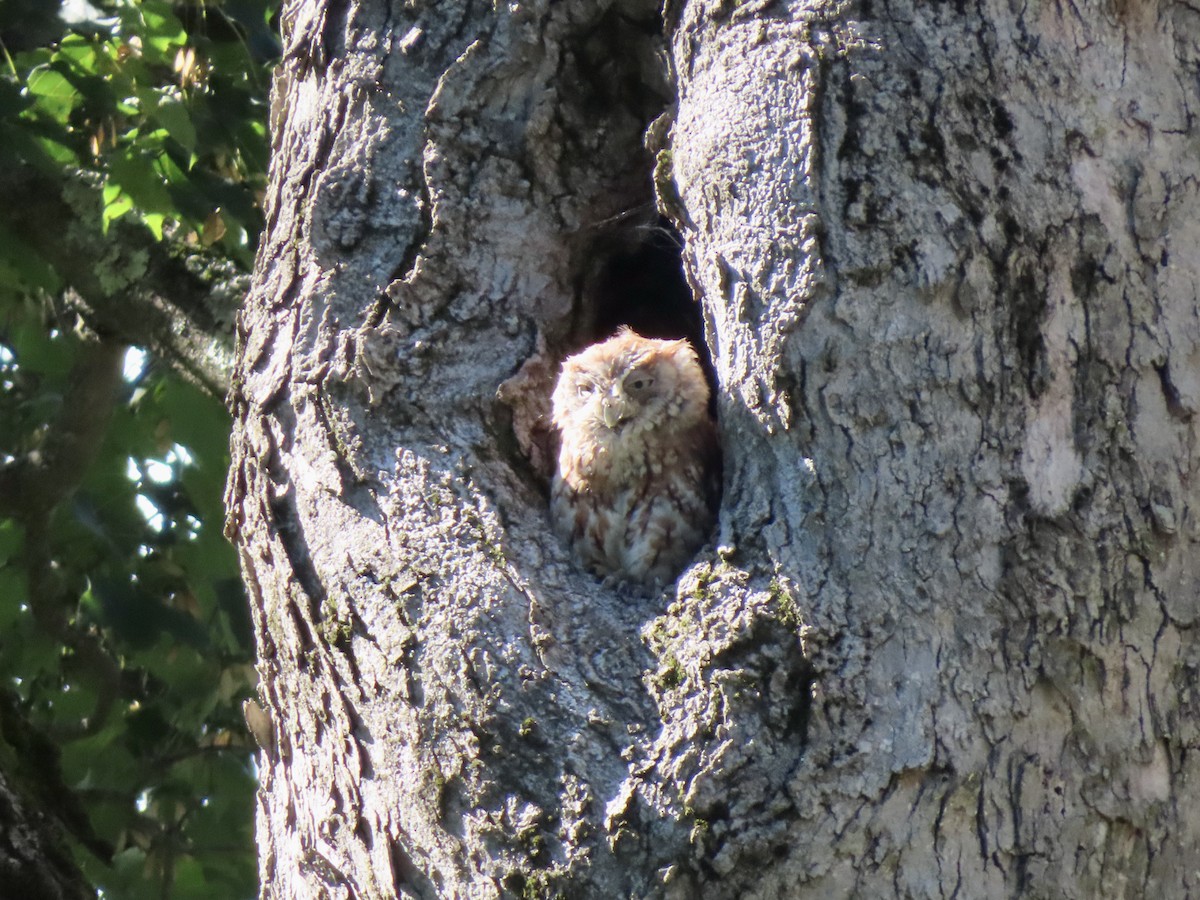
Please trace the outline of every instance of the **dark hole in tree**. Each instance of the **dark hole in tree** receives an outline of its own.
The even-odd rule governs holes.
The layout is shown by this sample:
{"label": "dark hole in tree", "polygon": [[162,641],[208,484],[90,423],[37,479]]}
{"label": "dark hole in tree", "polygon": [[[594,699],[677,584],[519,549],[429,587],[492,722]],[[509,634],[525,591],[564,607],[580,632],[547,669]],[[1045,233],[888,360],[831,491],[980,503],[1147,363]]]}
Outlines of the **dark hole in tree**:
{"label": "dark hole in tree", "polygon": [[711,388],[715,390],[715,378],[710,355],[705,339],[701,306],[694,296],[683,269],[681,236],[664,218],[656,222],[622,229],[591,248],[592,264],[582,287],[583,314],[582,345],[610,338],[621,326],[628,326],[643,337],[669,339],[686,338],[696,350]]}

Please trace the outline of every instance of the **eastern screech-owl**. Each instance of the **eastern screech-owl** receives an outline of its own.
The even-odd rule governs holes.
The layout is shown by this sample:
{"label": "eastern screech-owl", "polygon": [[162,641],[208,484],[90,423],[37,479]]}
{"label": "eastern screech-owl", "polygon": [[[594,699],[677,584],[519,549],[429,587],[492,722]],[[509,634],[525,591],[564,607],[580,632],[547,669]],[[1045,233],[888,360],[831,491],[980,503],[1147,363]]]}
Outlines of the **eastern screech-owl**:
{"label": "eastern screech-owl", "polygon": [[552,397],[553,423],[562,437],[550,508],[555,525],[584,565],[607,580],[654,587],[670,582],[704,541],[714,522],[719,484],[719,451],[715,427],[708,411],[709,389],[693,348],[684,340],[647,340],[625,327],[615,336],[566,359]]}

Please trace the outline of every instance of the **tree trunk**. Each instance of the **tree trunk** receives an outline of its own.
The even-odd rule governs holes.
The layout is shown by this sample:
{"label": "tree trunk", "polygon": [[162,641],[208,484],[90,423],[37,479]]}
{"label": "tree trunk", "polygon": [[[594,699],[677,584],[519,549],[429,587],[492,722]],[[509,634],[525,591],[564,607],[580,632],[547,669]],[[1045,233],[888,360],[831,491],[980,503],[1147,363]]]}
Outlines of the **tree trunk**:
{"label": "tree trunk", "polygon": [[[23,791],[10,778],[8,772],[0,771],[0,884],[6,897],[28,897],[43,900],[84,900],[95,895],[67,849],[62,821],[56,819],[64,807],[68,813],[78,813],[78,803],[58,805],[69,795],[65,792],[57,795]],[[80,824],[76,818],[71,824]]]}
{"label": "tree trunk", "polygon": [[[1200,889],[1194,864],[1197,757],[1195,503],[1200,188],[1191,174],[1200,148],[1190,106],[1200,72],[1200,16],[1181,3],[1005,4],[690,2],[668,5],[665,24],[649,2],[407,3],[291,3],[273,109],[275,148],[267,232],[241,329],[230,511],[255,609],[266,711],[259,831],[264,897],[489,897],[1188,896]],[[688,281],[701,301],[726,458],[719,532],[669,592],[647,599],[604,586],[573,564],[548,525],[545,409],[558,358],[624,320],[689,334],[689,308],[668,301],[671,262],[656,255],[650,176],[680,232]]]}

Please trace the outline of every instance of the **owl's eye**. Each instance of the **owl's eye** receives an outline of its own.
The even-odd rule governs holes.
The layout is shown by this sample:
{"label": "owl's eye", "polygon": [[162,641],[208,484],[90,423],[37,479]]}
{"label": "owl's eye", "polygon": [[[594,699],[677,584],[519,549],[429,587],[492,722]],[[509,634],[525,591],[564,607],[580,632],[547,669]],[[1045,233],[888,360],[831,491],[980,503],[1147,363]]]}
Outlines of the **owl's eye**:
{"label": "owl's eye", "polygon": [[641,392],[650,388],[653,383],[653,379],[645,375],[638,375],[629,381],[627,384],[628,389],[635,392]]}
{"label": "owl's eye", "polygon": [[578,397],[588,397],[594,390],[594,385],[588,383],[584,383],[577,386]]}

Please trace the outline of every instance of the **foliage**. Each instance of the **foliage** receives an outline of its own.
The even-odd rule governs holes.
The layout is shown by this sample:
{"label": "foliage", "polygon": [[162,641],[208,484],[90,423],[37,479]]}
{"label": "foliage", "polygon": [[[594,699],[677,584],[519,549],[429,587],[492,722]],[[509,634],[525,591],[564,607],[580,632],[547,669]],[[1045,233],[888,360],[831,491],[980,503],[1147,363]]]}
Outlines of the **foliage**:
{"label": "foliage", "polygon": [[196,0],[175,4],[162,0],[117,0],[49,43],[7,55],[9,74],[0,84],[0,161],[5,167],[29,165],[50,173],[73,166],[95,172],[102,186],[105,224],[126,215],[135,216],[161,239],[167,226],[175,225],[185,241],[214,247],[249,264],[252,238],[262,224],[256,198],[264,183],[268,150],[265,118],[266,64],[276,48],[267,26],[270,0],[227,0],[223,3]]}
{"label": "foliage", "polygon": [[[108,897],[246,897],[256,893],[252,836],[253,750],[239,708],[254,686],[252,633],[234,552],[221,536],[223,483],[228,464],[229,417],[221,402],[131,351],[106,428],[94,437],[87,461],[45,506],[0,502],[8,518],[0,518],[0,765],[31,797],[50,798],[85,874]],[[73,177],[96,190],[105,232],[117,218],[141,223],[165,248],[177,247],[250,266],[259,229],[267,156],[265,96],[276,45],[270,29],[274,0],[114,0],[92,7],[74,0],[59,13],[11,0],[0,7],[0,174],[34,172],[62,183]],[[73,380],[87,375],[87,330],[64,300],[72,287],[39,247],[0,223],[0,474],[40,460],[71,429]]]}

